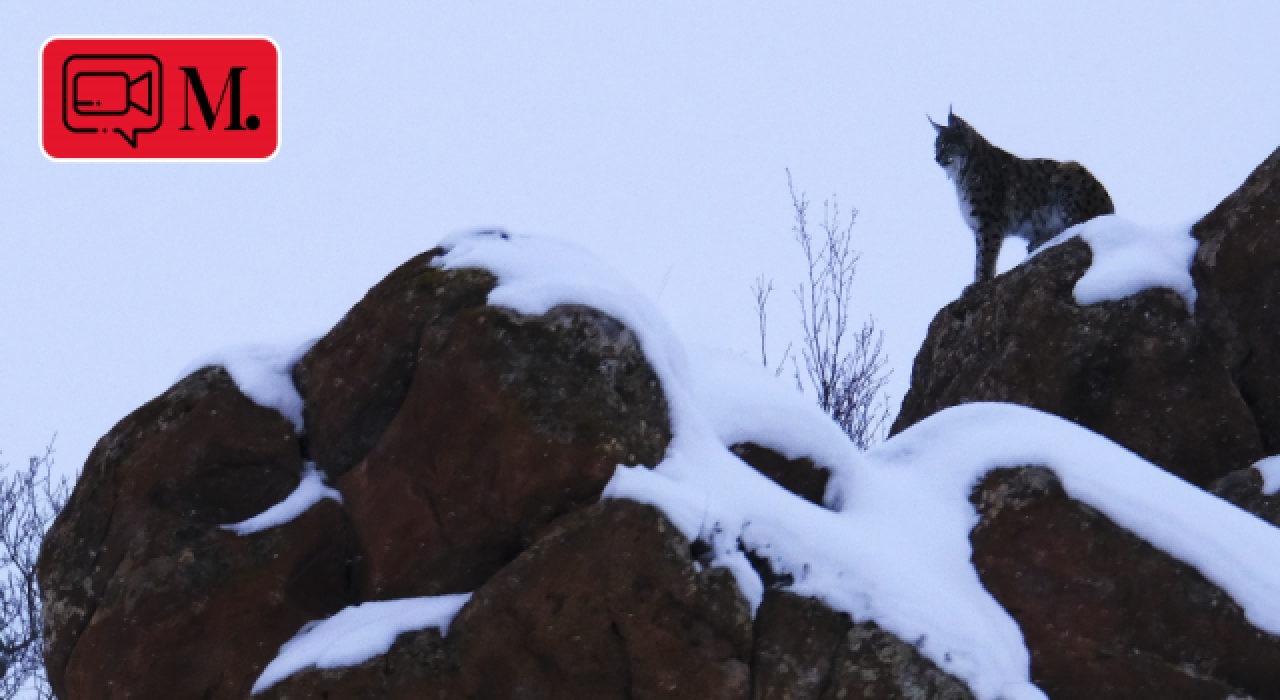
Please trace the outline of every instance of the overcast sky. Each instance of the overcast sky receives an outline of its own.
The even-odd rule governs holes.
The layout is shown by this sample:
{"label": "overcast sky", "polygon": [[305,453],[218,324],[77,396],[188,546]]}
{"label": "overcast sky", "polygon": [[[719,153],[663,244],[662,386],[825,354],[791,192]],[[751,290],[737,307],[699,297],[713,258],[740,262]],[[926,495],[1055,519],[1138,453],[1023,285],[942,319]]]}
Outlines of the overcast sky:
{"label": "overcast sky", "polygon": [[[886,334],[895,411],[930,319],[972,279],[973,238],[958,214],[953,188],[934,162],[927,112],[940,119],[951,105],[994,143],[1019,155],[1081,161],[1107,186],[1121,216],[1152,224],[1196,220],[1232,191],[1280,142],[1280,6],[1275,3],[1029,3],[801,2],[414,2],[401,5],[233,2],[27,3],[4,0],[0,27],[0,321],[0,462],[17,463],[56,434],[60,466],[77,470],[98,438],[129,412],[165,390],[193,359],[221,347],[321,334],[392,268],[456,230],[492,226],[577,241],[651,295],[686,341],[758,353],[750,286],[761,272],[773,278],[771,353],[780,354],[797,321],[792,289],[803,264],[791,235],[785,168],[817,204],[830,195],[859,210],[857,315],[873,314]],[[192,164],[57,163],[43,157],[37,142],[37,55],[47,37],[80,34],[250,34],[272,36],[283,54],[283,145],[268,163]]]}

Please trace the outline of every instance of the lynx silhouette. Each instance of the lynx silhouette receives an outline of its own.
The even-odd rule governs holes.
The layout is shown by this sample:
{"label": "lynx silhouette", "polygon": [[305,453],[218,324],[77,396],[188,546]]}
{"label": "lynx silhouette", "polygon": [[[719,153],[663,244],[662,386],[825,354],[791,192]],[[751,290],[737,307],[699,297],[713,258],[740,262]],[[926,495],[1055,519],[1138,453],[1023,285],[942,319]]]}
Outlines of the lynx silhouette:
{"label": "lynx silhouette", "polygon": [[1114,213],[1114,206],[1105,188],[1087,169],[1075,162],[1060,162],[1048,159],[1021,159],[991,144],[959,116],[949,113],[946,127],[929,120],[936,130],[936,160],[955,183],[961,212],[976,238],[975,284],[994,278],[997,257],[1005,236],[1015,236],[1028,241],[1028,251],[1033,251],[1067,228],[1099,216]]}

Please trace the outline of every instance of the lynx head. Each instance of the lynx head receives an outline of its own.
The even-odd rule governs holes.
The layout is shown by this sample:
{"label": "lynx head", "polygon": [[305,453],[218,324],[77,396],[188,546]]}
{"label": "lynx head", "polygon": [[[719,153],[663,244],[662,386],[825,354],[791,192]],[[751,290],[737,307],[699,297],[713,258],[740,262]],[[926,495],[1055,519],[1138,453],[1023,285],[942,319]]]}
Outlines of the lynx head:
{"label": "lynx head", "polygon": [[930,117],[930,122],[937,132],[935,144],[935,161],[946,170],[949,177],[955,179],[963,168],[976,142],[982,138],[969,124],[949,111],[947,126],[936,124]]}

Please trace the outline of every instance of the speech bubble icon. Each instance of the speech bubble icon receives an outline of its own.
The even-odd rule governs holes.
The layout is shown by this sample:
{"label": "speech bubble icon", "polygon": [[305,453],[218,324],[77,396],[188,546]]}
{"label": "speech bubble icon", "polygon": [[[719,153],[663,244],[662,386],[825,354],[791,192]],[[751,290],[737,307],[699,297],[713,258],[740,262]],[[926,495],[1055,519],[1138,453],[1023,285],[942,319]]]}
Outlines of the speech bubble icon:
{"label": "speech bubble icon", "polygon": [[162,65],[156,56],[133,54],[108,55],[104,54],[79,54],[68,57],[63,66],[63,121],[68,130],[78,133],[117,133],[133,148],[137,148],[138,134],[157,131],[162,121]]}

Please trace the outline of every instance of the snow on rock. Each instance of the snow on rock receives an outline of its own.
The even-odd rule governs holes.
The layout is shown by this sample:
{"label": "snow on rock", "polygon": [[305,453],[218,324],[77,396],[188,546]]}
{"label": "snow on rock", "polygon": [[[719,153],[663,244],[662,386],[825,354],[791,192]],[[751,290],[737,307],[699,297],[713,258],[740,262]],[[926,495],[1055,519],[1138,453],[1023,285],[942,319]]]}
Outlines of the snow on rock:
{"label": "snow on rock", "polygon": [[203,357],[192,363],[182,373],[183,378],[198,369],[209,366],[220,366],[226,369],[243,394],[261,406],[275,409],[292,422],[298,433],[304,432],[303,417],[303,401],[292,381],[292,367],[319,341],[319,336],[310,336],[305,341],[267,345],[249,345],[227,348]]}
{"label": "snow on rock", "polygon": [[1271,496],[1275,495],[1280,489],[1280,456],[1273,456],[1260,460],[1252,465],[1262,476],[1264,481],[1262,492],[1264,495]]}
{"label": "snow on rock", "polygon": [[405,632],[435,627],[445,634],[454,618],[472,595],[468,593],[372,602],[346,608],[328,619],[308,624],[292,639],[283,645],[278,655],[264,670],[250,692],[255,695],[264,691],[293,674],[309,668],[328,669],[356,665],[388,651],[398,636]]}
{"label": "snow on rock", "polygon": [[[969,404],[941,411],[864,455],[857,452],[836,426],[776,379],[725,356],[696,355],[692,363],[664,321],[641,295],[584,250],[570,244],[492,231],[455,236],[443,243],[450,251],[435,263],[447,269],[483,267],[499,278],[488,303],[539,316],[556,305],[574,303],[595,307],[619,319],[636,333],[668,396],[674,435],[664,460],[652,469],[619,467],[604,496],[633,499],[660,507],[686,536],[709,543],[716,564],[731,569],[752,606],[758,605],[763,587],[743,555],[744,548],[769,559],[774,571],[794,576],[793,592],[815,597],[859,620],[871,619],[916,647],[946,671],[966,681],[980,699],[1045,697],[1029,679],[1029,655],[1017,624],[984,589],[972,565],[969,532],[979,519],[968,497],[980,478],[992,468],[1041,464],[1055,470],[1069,494],[1194,567],[1236,599],[1256,626],[1280,634],[1280,571],[1269,564],[1280,556],[1280,533],[1255,517],[1182,481],[1102,437],[1062,419],[1028,408],[1004,404]],[[1130,294],[1153,284],[1171,286],[1195,302],[1187,267],[1194,243],[1142,233],[1111,216],[1070,230],[1088,239],[1096,257],[1080,303]],[[781,488],[739,460],[725,447],[748,439],[792,457],[806,455],[833,472],[825,499],[831,509],[818,507]]]}
{"label": "snow on rock", "polygon": [[695,347],[690,354],[695,398],[721,444],[729,446],[747,441],[771,449],[789,459],[808,457],[818,465],[838,471],[840,465],[856,463],[859,451],[845,436],[841,428],[788,378],[779,379],[755,362],[746,361],[740,356],[720,349]]}
{"label": "snow on rock", "polygon": [[1076,285],[1074,295],[1078,304],[1087,305],[1105,301],[1116,301],[1153,287],[1166,287],[1179,293],[1186,301],[1189,310],[1193,310],[1197,294],[1189,271],[1199,244],[1190,234],[1191,224],[1168,227],[1144,227],[1114,215],[1105,215],[1071,227],[1038,249],[1036,254],[1078,235],[1091,247],[1094,262]]}
{"label": "snow on rock", "polygon": [[339,492],[325,484],[323,474],[316,469],[314,462],[306,462],[304,475],[297,488],[284,500],[258,515],[237,524],[223,525],[222,528],[243,535],[252,534],[287,523],[300,515],[322,499],[329,498],[342,504],[342,498]]}

